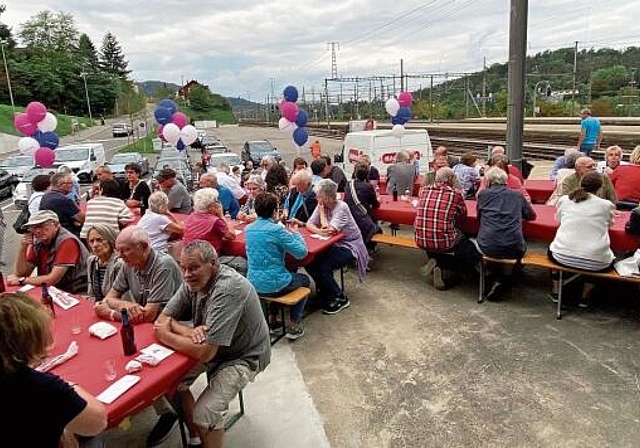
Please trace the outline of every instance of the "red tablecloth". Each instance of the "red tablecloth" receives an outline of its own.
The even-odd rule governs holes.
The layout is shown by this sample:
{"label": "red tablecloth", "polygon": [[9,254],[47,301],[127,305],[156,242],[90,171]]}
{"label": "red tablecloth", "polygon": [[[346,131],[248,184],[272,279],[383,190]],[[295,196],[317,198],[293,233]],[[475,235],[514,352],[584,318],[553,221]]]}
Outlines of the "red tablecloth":
{"label": "red tablecloth", "polygon": [[529,193],[531,199],[534,204],[545,204],[555,189],[556,185],[555,181],[546,179],[526,179],[524,185],[525,190]]}
{"label": "red tablecloth", "polygon": [[[417,196],[419,192],[422,183],[424,179],[424,175],[419,175],[415,180],[412,195]],[[386,176],[382,175],[380,177],[379,185],[381,194],[385,195],[387,194],[386,190],[387,184]],[[405,192],[398,192],[399,195],[401,195]]]}
{"label": "red tablecloth", "polygon": [[[107,359],[115,359],[118,378],[126,374],[125,367],[126,363],[136,356],[124,356],[119,333],[104,340],[89,335],[88,326],[100,320],[95,316],[92,303],[81,298],[80,303],[69,310],[65,310],[55,305],[56,317],[54,323],[54,344],[51,350],[51,355],[57,355],[66,351],[71,341],[76,341],[79,346],[79,354],[50,371],[66,380],[78,383],[89,392],[96,396],[106,389],[111,383],[106,380],[104,364]],[[106,405],[108,416],[108,424],[110,428],[116,426],[126,417],[136,413],[151,404],[164,394],[173,390],[188,371],[196,365],[196,360],[176,352],[165,359],[156,367],[144,366],[142,370],[133,374],[141,377],[140,381],[111,404]],[[135,338],[138,351],[157,341],[153,334],[153,323],[135,324]],[[75,335],[70,333],[71,318],[72,314],[80,314],[82,324],[82,333]],[[40,288],[35,288],[28,293],[40,301]],[[14,287],[8,287],[12,292],[18,289]],[[119,329],[119,323],[111,323]]]}

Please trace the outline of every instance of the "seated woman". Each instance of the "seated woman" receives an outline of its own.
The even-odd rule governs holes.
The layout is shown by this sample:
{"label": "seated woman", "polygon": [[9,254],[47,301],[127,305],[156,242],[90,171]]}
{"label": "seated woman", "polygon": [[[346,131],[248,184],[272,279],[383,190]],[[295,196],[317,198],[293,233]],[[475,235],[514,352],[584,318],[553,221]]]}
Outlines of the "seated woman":
{"label": "seated woman", "polygon": [[637,206],[640,201],[640,145],[637,145],[630,155],[630,164],[618,166],[615,170],[611,172],[610,177],[612,183],[615,189],[619,202],[629,203],[623,208],[631,209]]}
{"label": "seated woman", "polygon": [[[499,167],[495,166],[487,170],[484,177],[487,187],[478,194],[477,205],[477,215],[480,226],[477,238],[478,247],[483,255],[496,258],[521,259],[526,251],[526,245],[522,229],[522,220],[534,220],[536,215],[530,204],[519,191],[513,190],[507,187],[508,173]],[[491,266],[492,275],[494,279],[486,298],[490,300],[496,299],[502,286],[507,278],[500,270],[501,265]]]}
{"label": "seated woman", "polygon": [[549,199],[547,200],[546,205],[557,205],[558,200],[562,195],[562,186],[564,179],[576,172],[575,171],[575,163],[577,159],[583,156],[581,152],[573,151],[564,156],[564,167],[557,170],[555,179],[556,187]]}
{"label": "seated woman", "polygon": [[414,183],[416,176],[415,166],[411,162],[409,154],[406,150],[397,151],[395,163],[387,168],[387,174],[386,178],[387,184],[387,194],[392,194],[394,190],[400,195],[404,195],[406,190],[412,195]]}
{"label": "seated woman", "polygon": [[178,238],[182,236],[184,232],[184,225],[179,222],[169,210],[169,200],[166,194],[160,190],[151,194],[148,201],[149,205],[149,209],[136,225],[145,230],[149,237],[152,247],[161,252],[167,253],[168,249],[168,243],[170,238]]}
{"label": "seated woman", "polygon": [[311,174],[306,170],[296,172],[292,177],[292,188],[284,203],[284,212],[283,217],[289,221],[298,225],[304,226],[311,216],[317,205],[317,199],[312,187]]}
{"label": "seated woman", "polygon": [[606,174],[610,176],[619,166],[628,165],[628,162],[622,160],[623,152],[620,146],[614,145],[606,148],[605,153],[605,160],[597,162],[596,170],[601,173]]}
{"label": "seated woman", "polygon": [[[599,197],[595,194],[602,186],[603,179],[601,173],[591,172],[584,175],[581,179],[580,187],[569,194],[560,198],[557,205],[556,219],[560,224],[555,237],[550,246],[548,254],[550,259],[561,265],[578,269],[597,272],[610,270],[614,260],[614,255],[610,248],[609,228],[613,223],[615,206],[609,201]],[[594,284],[585,283],[581,303],[586,304]],[[558,281],[554,279],[552,297],[557,302]]]}
{"label": "seated woman", "polygon": [[290,175],[289,188],[293,188],[293,178],[296,173],[300,171],[304,170],[308,171],[310,175],[312,174],[307,162],[303,157],[296,157],[293,162],[293,169]]}
{"label": "seated woman", "polygon": [[474,198],[477,191],[480,185],[481,178],[477,169],[476,168],[476,161],[477,159],[473,151],[468,151],[460,158],[460,163],[454,166],[453,170],[460,183],[463,195],[465,199]]}
{"label": "seated woman", "polygon": [[[259,294],[265,296],[281,296],[300,287],[307,287],[311,284],[309,278],[303,274],[287,270],[285,263],[285,255],[289,254],[299,260],[307,256],[308,250],[304,239],[298,230],[297,224],[288,229],[278,223],[278,202],[276,196],[271,193],[260,193],[255,199],[255,208],[258,218],[255,222],[249,225],[245,230],[248,271],[247,277]],[[290,325],[287,329],[286,338],[293,340],[297,339],[305,333],[301,323],[306,299],[296,305],[290,308]],[[269,323],[271,328],[275,330],[281,326],[277,321],[277,307],[271,306],[269,312]]]}
{"label": "seated woman", "polygon": [[266,185],[266,191],[275,194],[278,199],[278,206],[280,211],[289,192],[289,181],[287,172],[284,166],[274,162],[268,170],[264,178]]}
{"label": "seated woman", "polygon": [[255,197],[260,193],[266,191],[266,184],[260,175],[254,175],[256,174],[250,176],[245,182],[244,187],[247,194],[245,203],[241,206],[236,218],[240,221],[249,223],[255,221],[256,217],[254,206]]}
{"label": "seated woman", "polygon": [[[372,165],[370,157],[366,154],[362,154],[358,156],[358,162],[364,163],[368,168],[368,172],[367,176],[366,181],[371,183],[375,187],[377,187],[380,181],[380,175],[379,171],[376,167]],[[352,174],[352,179],[355,179],[355,170]]]}
{"label": "seated woman", "polygon": [[337,199],[337,184],[329,179],[323,179],[316,186],[318,205],[306,225],[307,229],[313,233],[325,236],[331,236],[339,232],[344,233],[344,238],[334,244],[326,251],[316,256],[312,262],[305,266],[306,270],[312,277],[316,285],[316,294],[323,303],[323,314],[335,314],[350,306],[349,300],[334,279],[333,271],[355,262],[357,266],[360,281],[364,280],[370,258],[359,229],[346,203]]}
{"label": "seated woman", "polygon": [[88,272],[88,295],[96,302],[102,301],[112,285],[123,266],[123,262],[115,251],[115,243],[118,233],[111,227],[104,224],[95,224],[88,229],[87,236],[87,240],[88,246],[92,254],[89,258],[87,264]]}
{"label": "seated woman", "polygon": [[367,181],[367,176],[369,172],[368,166],[362,162],[358,162],[354,168],[354,174],[355,180],[349,181],[345,190],[344,202],[348,205],[351,213],[360,230],[364,242],[369,250],[373,250],[376,244],[371,242],[372,235],[383,232],[373,216],[373,209],[378,208],[380,205],[373,185]]}
{"label": "seated woman", "polygon": [[[496,167],[502,169],[507,175],[506,185],[508,189],[520,192],[528,203],[531,204],[531,199],[529,194],[524,187],[524,186],[517,176],[511,173],[508,157],[504,155],[497,154],[497,155],[492,156],[488,164],[487,171],[492,167]],[[487,187],[487,178],[483,176],[480,186],[478,190],[478,194]]]}
{"label": "seated woman", "polygon": [[120,229],[133,220],[133,214],[122,199],[119,198],[121,192],[120,185],[117,180],[108,180],[100,181],[98,195],[87,202],[85,220],[80,233],[80,238],[86,239],[89,228],[97,224],[103,224],[109,226],[117,233]]}

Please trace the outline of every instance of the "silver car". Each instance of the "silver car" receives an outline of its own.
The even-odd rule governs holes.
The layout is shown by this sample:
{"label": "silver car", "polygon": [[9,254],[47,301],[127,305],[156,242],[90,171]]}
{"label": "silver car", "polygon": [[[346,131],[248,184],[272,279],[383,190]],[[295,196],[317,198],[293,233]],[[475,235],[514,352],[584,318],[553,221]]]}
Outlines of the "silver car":
{"label": "silver car", "polygon": [[33,156],[20,155],[16,155],[8,158],[0,162],[0,169],[5,170],[19,179],[21,179],[30,169],[34,167],[34,160]]}
{"label": "silver car", "polygon": [[141,153],[135,152],[129,153],[116,153],[113,157],[107,164],[115,177],[125,177],[125,166],[128,164],[136,164],[140,167],[141,173],[143,176],[149,173],[149,161]]}

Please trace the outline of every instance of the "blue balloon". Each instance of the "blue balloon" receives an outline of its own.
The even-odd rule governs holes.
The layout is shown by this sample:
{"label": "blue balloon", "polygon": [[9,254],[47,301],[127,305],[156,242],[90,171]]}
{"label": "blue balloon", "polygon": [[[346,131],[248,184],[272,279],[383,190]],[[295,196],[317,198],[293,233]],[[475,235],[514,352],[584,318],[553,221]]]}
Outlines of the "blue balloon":
{"label": "blue balloon", "polygon": [[298,97],[298,91],[296,87],[289,85],[284,89],[283,94],[285,100],[291,102],[295,103],[297,101]]}
{"label": "blue balloon", "polygon": [[47,147],[51,149],[55,149],[58,147],[59,143],[59,139],[58,135],[54,132],[45,132],[40,136],[42,140],[37,140],[41,143],[41,147]]}
{"label": "blue balloon", "polygon": [[171,115],[173,115],[178,109],[176,104],[173,100],[169,99],[163,99],[158,103],[158,107],[163,107],[168,109],[171,110]]}
{"label": "blue balloon", "polygon": [[407,122],[411,119],[412,115],[411,109],[408,107],[401,107],[398,112],[396,116],[405,121],[404,122],[399,124],[403,124]]}
{"label": "blue balloon", "polygon": [[296,124],[299,128],[304,127],[307,125],[308,119],[308,114],[305,110],[301,109],[298,112],[298,114],[295,122]]}
{"label": "blue balloon", "polygon": [[302,146],[307,142],[308,138],[308,133],[307,128],[303,127],[298,127],[293,133],[293,139],[295,143],[299,146]]}
{"label": "blue balloon", "polygon": [[394,125],[400,124],[404,125],[406,122],[407,121],[403,118],[396,116],[391,118],[391,123]]}
{"label": "blue balloon", "polygon": [[181,139],[176,143],[176,147],[178,151],[182,151],[187,147]]}
{"label": "blue balloon", "polygon": [[171,122],[173,113],[172,114],[171,110],[165,107],[157,107],[154,112],[154,116],[157,122],[162,125],[165,125]]}
{"label": "blue balloon", "polygon": [[43,147],[44,140],[43,139],[43,132],[39,130],[38,130],[32,135],[32,139],[33,138],[39,142],[41,148],[42,147]]}

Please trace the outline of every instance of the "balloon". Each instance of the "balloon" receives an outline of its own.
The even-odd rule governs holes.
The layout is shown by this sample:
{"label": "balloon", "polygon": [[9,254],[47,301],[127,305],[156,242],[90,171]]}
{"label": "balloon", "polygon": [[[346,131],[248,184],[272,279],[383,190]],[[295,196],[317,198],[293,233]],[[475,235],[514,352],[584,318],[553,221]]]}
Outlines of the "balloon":
{"label": "balloon", "polygon": [[396,118],[398,118],[402,120],[404,120],[404,122],[399,124],[403,124],[407,122],[411,119],[412,115],[411,109],[408,107],[401,107],[398,112],[396,116]]}
{"label": "balloon", "polygon": [[194,126],[190,125],[186,125],[181,129],[180,134],[180,138],[182,142],[186,145],[190,145],[196,141],[198,136],[198,131]]}
{"label": "balloon", "polygon": [[400,110],[400,105],[398,101],[394,98],[391,98],[386,101],[385,105],[385,109],[390,116],[395,117],[398,112],[399,108]]}
{"label": "balloon", "polygon": [[163,107],[157,107],[154,112],[154,116],[157,122],[162,125],[165,125],[172,122],[171,121],[172,113],[170,109]]}
{"label": "balloon", "polygon": [[280,107],[281,115],[289,121],[292,122],[296,122],[297,116],[299,109],[296,103],[287,101],[283,101]]}
{"label": "balloon", "polygon": [[398,97],[398,102],[401,107],[409,107],[412,105],[413,97],[412,99],[412,94],[409,92],[401,92]]}
{"label": "balloon", "polygon": [[47,168],[47,167],[51,167],[54,163],[55,159],[55,150],[45,147],[41,147],[35,151],[34,157],[34,161],[36,165]]}
{"label": "balloon", "polygon": [[172,116],[176,111],[177,113],[177,106],[175,102],[173,100],[169,99],[163,99],[158,103],[158,107],[162,107],[170,110]]}
{"label": "balloon", "polygon": [[298,92],[297,88],[291,85],[289,85],[284,89],[283,94],[284,97],[286,101],[295,103],[297,101],[298,97]]}
{"label": "balloon", "polygon": [[299,109],[295,124],[299,127],[304,127],[307,125],[308,119],[308,114],[305,110]]}
{"label": "balloon", "polygon": [[31,137],[22,137],[18,142],[18,148],[20,153],[24,155],[33,155],[34,153],[40,146],[39,142],[35,139]]}
{"label": "balloon", "polygon": [[178,151],[182,151],[184,150],[186,146],[184,142],[180,139],[180,141],[179,139],[175,145]]}
{"label": "balloon", "polygon": [[171,122],[175,124],[181,129],[189,123],[188,118],[184,113],[180,112],[176,112],[172,115],[171,120]]}
{"label": "balloon", "polygon": [[14,125],[17,131],[26,136],[32,136],[36,132],[37,128],[36,124],[32,123],[26,113],[18,113],[14,119]]}
{"label": "balloon", "polygon": [[404,135],[405,131],[405,130],[404,126],[400,124],[395,124],[397,125],[394,125],[391,131],[392,135],[398,138],[400,138]]}
{"label": "balloon", "polygon": [[37,128],[42,132],[52,132],[57,128],[58,121],[55,115],[49,112],[47,112],[44,119],[37,124]]}
{"label": "balloon", "polygon": [[283,117],[281,117],[278,122],[278,126],[281,131],[291,131],[291,133],[294,129],[293,130],[294,123],[290,122],[290,121]]}
{"label": "balloon", "polygon": [[407,121],[402,118],[397,116],[393,117],[392,117],[391,121],[392,125],[396,125],[400,124],[404,125],[406,122]]}
{"label": "balloon", "polygon": [[166,141],[163,135],[163,130],[164,126],[163,125],[159,125],[157,130],[157,134],[160,139],[164,141]]}
{"label": "balloon", "polygon": [[58,135],[54,132],[43,132],[37,140],[40,142],[40,147],[47,147],[51,149],[56,149],[59,144],[59,139]]}
{"label": "balloon", "polygon": [[39,102],[34,102],[29,103],[26,108],[25,111],[30,120],[33,124],[37,124],[44,119],[47,113],[47,110],[45,105]]}
{"label": "balloon", "polygon": [[163,128],[163,135],[166,140],[167,141],[175,145],[180,138],[180,129],[176,124],[172,123],[167,123]]}
{"label": "balloon", "polygon": [[308,138],[308,133],[307,128],[303,127],[298,127],[293,133],[293,138],[294,142],[299,146],[302,146],[307,142]]}

